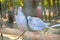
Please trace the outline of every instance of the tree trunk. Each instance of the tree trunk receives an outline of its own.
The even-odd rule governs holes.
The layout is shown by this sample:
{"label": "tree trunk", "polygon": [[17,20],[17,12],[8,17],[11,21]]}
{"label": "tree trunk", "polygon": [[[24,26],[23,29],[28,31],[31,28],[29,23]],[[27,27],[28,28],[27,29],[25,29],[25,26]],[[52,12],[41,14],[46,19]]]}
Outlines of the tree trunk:
{"label": "tree trunk", "polygon": [[[26,17],[27,16],[36,16],[36,13],[37,11],[35,5],[33,8],[33,0],[23,0],[24,2],[24,6],[23,11]],[[38,3],[34,4],[36,5]]]}
{"label": "tree trunk", "polygon": [[58,9],[57,7],[58,11],[58,16],[60,16],[60,3],[59,5],[60,0],[57,0],[57,5]]}

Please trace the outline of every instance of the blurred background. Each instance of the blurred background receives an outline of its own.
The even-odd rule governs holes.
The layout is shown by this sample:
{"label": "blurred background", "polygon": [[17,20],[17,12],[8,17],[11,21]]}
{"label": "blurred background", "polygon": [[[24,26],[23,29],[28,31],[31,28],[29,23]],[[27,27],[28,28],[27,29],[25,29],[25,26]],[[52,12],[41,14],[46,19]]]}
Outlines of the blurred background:
{"label": "blurred background", "polygon": [[[2,17],[5,18],[6,18],[6,14],[9,9],[9,8],[11,5],[14,9],[14,13],[17,13],[17,9],[19,6],[23,7],[23,11],[26,16],[30,15],[31,16],[35,16],[40,17],[45,21],[50,21],[55,17],[60,16],[60,0],[1,0],[0,3],[1,3],[0,6],[0,10],[1,10],[0,14],[2,14]],[[38,11],[39,10],[41,11]]]}
{"label": "blurred background", "polygon": [[[54,24],[52,22],[55,22],[56,23],[58,22],[60,23],[60,17],[59,17],[60,16],[60,0],[0,0],[0,15],[1,17],[0,18],[2,18],[3,21],[2,21],[2,24],[3,26],[2,27],[10,27],[10,28],[17,28],[16,22],[15,22],[15,18],[17,14],[17,8],[21,6],[23,8],[23,12],[24,12],[25,16],[35,16],[35,17],[38,17],[40,18],[50,26]],[[13,22],[10,23],[9,25],[8,19],[7,19],[8,17],[7,15],[8,15],[8,12],[10,9],[11,8],[11,10],[15,10],[13,11],[14,14],[11,15],[14,15],[12,19],[13,19]],[[11,23],[13,23],[13,25]],[[12,7],[12,8],[11,7]],[[57,18],[56,18],[57,17]],[[52,24],[51,23],[52,23]],[[11,24],[11,25],[10,24]]]}

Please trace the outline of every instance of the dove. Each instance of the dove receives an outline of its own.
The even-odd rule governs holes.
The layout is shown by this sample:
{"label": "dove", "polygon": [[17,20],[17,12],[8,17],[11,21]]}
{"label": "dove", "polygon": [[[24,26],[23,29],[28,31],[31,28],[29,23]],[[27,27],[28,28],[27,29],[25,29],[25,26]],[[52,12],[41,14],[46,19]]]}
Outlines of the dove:
{"label": "dove", "polygon": [[38,17],[34,17],[28,16],[27,18],[29,27],[33,30],[35,30],[39,31],[40,30],[41,31],[45,28],[49,28],[48,25],[39,18]]}
{"label": "dove", "polygon": [[18,10],[18,14],[16,16],[16,23],[19,29],[20,28],[25,28],[23,29],[27,30],[27,22],[26,17],[25,17],[23,12],[22,11],[22,7],[19,7]]}

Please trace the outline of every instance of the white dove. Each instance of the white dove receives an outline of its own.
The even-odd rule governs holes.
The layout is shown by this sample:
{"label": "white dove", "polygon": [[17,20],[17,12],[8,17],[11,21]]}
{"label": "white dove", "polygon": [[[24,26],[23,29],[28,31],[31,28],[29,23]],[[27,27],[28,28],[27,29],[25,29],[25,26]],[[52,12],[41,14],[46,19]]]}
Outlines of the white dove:
{"label": "white dove", "polygon": [[34,17],[28,16],[27,18],[29,27],[33,30],[35,30],[39,31],[40,29],[40,31],[44,29],[45,28],[49,28],[48,25],[39,18],[38,17]]}
{"label": "white dove", "polygon": [[16,23],[18,27],[18,28],[22,29],[23,27],[26,31],[27,29],[27,23],[26,18],[23,13],[22,11],[22,7],[19,7],[18,9],[18,13],[16,17]]}

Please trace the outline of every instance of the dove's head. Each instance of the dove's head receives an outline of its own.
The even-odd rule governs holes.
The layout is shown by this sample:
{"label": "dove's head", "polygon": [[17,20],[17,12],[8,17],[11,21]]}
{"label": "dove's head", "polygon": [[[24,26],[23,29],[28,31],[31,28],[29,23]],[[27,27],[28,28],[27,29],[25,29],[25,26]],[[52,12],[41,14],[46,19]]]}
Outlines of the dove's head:
{"label": "dove's head", "polygon": [[20,16],[24,15],[22,11],[22,7],[19,7],[18,10],[18,15],[22,15]]}
{"label": "dove's head", "polygon": [[20,7],[19,6],[18,11],[22,11],[22,7]]}
{"label": "dove's head", "polygon": [[31,21],[32,17],[30,16],[27,17],[28,21]]}

